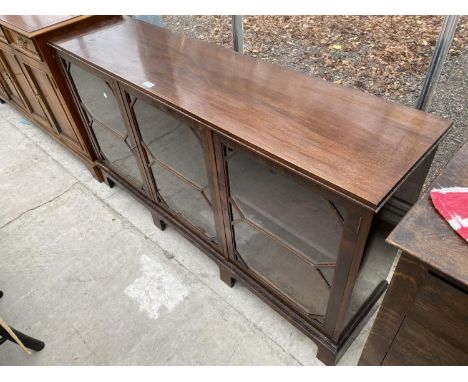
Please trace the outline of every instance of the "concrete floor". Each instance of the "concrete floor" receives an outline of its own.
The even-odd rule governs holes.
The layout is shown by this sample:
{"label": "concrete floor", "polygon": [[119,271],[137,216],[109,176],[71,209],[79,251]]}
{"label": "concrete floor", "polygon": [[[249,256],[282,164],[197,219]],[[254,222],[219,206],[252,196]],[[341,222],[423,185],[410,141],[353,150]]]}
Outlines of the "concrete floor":
{"label": "concrete floor", "polygon": [[[323,365],[316,357],[317,348],[314,343],[240,284],[231,289],[219,280],[218,268],[204,254],[171,228],[161,232],[154,226],[149,212],[120,187],[111,189],[95,180],[81,162],[5,103],[0,108],[0,287],[6,293],[0,301],[0,316],[13,326],[46,342],[44,351],[28,356],[10,342],[0,346],[0,365]],[[342,358],[339,365],[356,365],[373,321],[370,320]]]}

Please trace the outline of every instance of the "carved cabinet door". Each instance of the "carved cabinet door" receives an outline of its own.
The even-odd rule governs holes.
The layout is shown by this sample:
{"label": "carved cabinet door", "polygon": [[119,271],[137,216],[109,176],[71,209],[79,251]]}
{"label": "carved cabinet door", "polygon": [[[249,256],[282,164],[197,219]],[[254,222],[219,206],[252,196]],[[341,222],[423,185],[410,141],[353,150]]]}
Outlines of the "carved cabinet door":
{"label": "carved cabinet door", "polygon": [[24,55],[18,54],[23,71],[27,78],[33,93],[38,95],[37,99],[42,109],[50,124],[50,130],[59,135],[78,150],[82,150],[82,146],[74,129],[72,123],[71,118],[68,114],[65,107],[62,103],[58,90],[45,64],[39,62]]}
{"label": "carved cabinet door", "polygon": [[25,97],[22,91],[19,83],[16,77],[17,72],[21,77],[22,72],[18,62],[17,62],[12,50],[9,46],[1,42],[0,43],[0,69],[1,81],[6,96],[13,104],[22,109],[27,109],[25,102]]}
{"label": "carved cabinet door", "polygon": [[[9,100],[10,98],[8,94],[7,90],[4,83],[3,75],[1,75],[0,76],[0,98],[3,100]],[[0,62],[0,73],[2,73],[3,74],[4,70]]]}
{"label": "carved cabinet door", "polygon": [[12,87],[22,100],[21,104],[15,101],[15,104],[21,105],[25,105],[21,108],[26,108],[34,122],[38,123],[42,127],[56,134],[57,131],[51,121],[50,114],[46,106],[43,102],[40,93],[31,84],[30,80],[25,73],[24,67],[21,63],[24,59],[22,54],[13,50],[11,47],[0,45],[2,47],[0,59],[10,74]]}

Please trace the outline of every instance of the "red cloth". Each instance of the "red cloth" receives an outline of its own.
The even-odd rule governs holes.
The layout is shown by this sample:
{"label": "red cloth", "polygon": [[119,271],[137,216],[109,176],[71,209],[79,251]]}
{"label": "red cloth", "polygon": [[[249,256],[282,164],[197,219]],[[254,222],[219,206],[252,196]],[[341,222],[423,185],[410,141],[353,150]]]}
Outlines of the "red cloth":
{"label": "red cloth", "polygon": [[450,225],[464,240],[468,242],[468,187],[450,187],[446,188],[436,189],[431,190],[430,195],[434,205],[438,211]]}

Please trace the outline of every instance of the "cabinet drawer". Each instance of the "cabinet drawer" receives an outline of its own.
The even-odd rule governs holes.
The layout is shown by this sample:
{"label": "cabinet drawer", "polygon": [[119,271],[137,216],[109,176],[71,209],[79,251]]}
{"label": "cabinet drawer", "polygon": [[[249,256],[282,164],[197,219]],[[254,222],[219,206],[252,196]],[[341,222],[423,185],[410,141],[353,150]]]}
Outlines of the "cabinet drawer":
{"label": "cabinet drawer", "polygon": [[468,354],[465,349],[461,349],[448,342],[447,338],[439,336],[432,330],[419,323],[407,318],[404,321],[382,365],[385,366],[435,366],[447,366],[468,365]]}
{"label": "cabinet drawer", "polygon": [[41,60],[41,57],[37,48],[33,40],[22,35],[12,30],[5,28],[4,30],[5,34],[12,45],[17,49],[28,55],[36,58]]}
{"label": "cabinet drawer", "polygon": [[451,344],[464,352],[468,353],[468,294],[436,276],[429,273],[421,287],[416,297],[413,305],[407,316],[427,328],[431,333],[444,339]]}

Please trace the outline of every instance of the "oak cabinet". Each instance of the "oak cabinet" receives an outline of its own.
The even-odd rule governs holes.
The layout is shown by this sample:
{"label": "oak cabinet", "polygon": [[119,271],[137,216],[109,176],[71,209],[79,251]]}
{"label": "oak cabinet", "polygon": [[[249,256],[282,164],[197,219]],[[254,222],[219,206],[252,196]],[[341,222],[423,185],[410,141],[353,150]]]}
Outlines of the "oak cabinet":
{"label": "oak cabinet", "polygon": [[386,278],[396,251],[384,241],[400,215],[392,210],[392,219],[386,218],[391,198],[405,187],[405,200],[415,200],[424,179],[412,177],[416,170],[424,172],[426,163],[451,125],[450,121],[242,56],[226,49],[176,35],[162,29],[125,16],[55,37],[50,42],[81,117],[81,121],[97,155],[95,164],[103,173],[109,185],[118,182],[149,208],[157,225],[163,230],[167,223],[179,230],[218,264],[222,280],[232,287],[236,280],[244,283],[256,294],[317,343],[319,360],[333,365],[358,332],[387,286]]}
{"label": "oak cabinet", "polygon": [[94,168],[95,155],[88,138],[83,132],[78,112],[69,97],[68,90],[54,77],[57,70],[56,61],[47,45],[47,39],[52,36],[60,35],[63,29],[74,28],[81,23],[88,25],[93,23],[93,18],[86,16],[58,16],[0,16],[0,69],[1,73],[0,84],[0,98],[9,103],[34,123],[84,161],[92,173],[97,179],[102,180],[102,175],[98,169]]}

